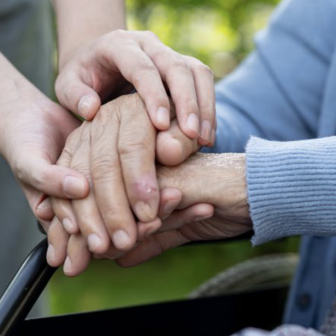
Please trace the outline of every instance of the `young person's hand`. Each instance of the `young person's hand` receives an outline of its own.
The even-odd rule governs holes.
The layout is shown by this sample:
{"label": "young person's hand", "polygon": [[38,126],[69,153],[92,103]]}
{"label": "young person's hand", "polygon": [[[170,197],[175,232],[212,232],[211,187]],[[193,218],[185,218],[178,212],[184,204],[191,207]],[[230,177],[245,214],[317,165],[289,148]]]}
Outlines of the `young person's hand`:
{"label": "young person's hand", "polygon": [[168,130],[170,121],[169,113],[170,106],[167,89],[175,106],[179,126],[186,135],[192,139],[198,138],[201,145],[211,146],[215,140],[215,106],[214,83],[212,71],[200,61],[192,57],[181,55],[166,46],[151,32],[143,32],[127,31],[119,29],[108,33],[94,40],[84,43],[62,56],[60,60],[60,69],[55,88],[57,96],[61,104],[70,110],[78,114],[87,120],[93,119],[100,107],[102,102],[106,102],[123,94],[128,93],[135,88],[145,103],[151,121],[158,130]]}
{"label": "young person's hand", "polygon": [[50,219],[52,215],[52,210],[48,202],[44,202],[40,209],[39,206],[45,194],[69,199],[86,197],[89,190],[88,182],[83,175],[69,168],[57,166],[55,164],[64,146],[67,137],[79,124],[78,120],[60,106],[52,102],[26,79],[0,54],[0,88],[1,93],[0,100],[1,104],[0,143],[0,152],[8,162],[14,174],[21,186],[34,213],[41,221]]}

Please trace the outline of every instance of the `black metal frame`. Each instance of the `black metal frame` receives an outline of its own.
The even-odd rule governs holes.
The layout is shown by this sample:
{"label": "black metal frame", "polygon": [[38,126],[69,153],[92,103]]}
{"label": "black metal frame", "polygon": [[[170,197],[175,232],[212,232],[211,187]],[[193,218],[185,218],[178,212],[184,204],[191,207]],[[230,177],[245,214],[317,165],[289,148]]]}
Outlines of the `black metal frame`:
{"label": "black metal frame", "polygon": [[23,264],[0,300],[0,336],[21,335],[34,336],[101,335],[170,335],[230,335],[245,327],[251,326],[269,330],[280,324],[288,288],[282,287],[245,293],[232,294],[215,297],[189,300],[183,300],[163,303],[77,314],[37,319],[24,320],[52,276],[56,269],[52,268],[47,264],[45,256],[47,247],[46,239],[36,247]]}

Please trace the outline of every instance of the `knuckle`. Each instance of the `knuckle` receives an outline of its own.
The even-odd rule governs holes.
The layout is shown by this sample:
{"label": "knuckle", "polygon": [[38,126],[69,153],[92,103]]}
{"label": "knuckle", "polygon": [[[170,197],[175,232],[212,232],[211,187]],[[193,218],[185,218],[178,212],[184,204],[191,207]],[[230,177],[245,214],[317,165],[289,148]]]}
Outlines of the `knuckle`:
{"label": "knuckle", "polygon": [[158,189],[155,176],[154,178],[153,178],[144,177],[144,178],[139,179],[131,183],[131,188],[133,196],[136,196],[137,199],[140,199],[146,201],[150,199],[154,196],[157,195]]}
{"label": "knuckle", "polygon": [[150,56],[154,61],[155,62],[159,62],[165,59],[168,59],[172,57],[172,54],[175,60],[175,52],[171,51],[173,50],[167,46],[166,46],[161,43],[157,43],[153,45],[149,52]]}
{"label": "knuckle", "polygon": [[154,144],[149,138],[145,131],[140,134],[139,133],[136,139],[131,133],[130,136],[124,136],[123,141],[119,142],[118,147],[118,151],[121,158],[123,160],[130,158],[137,158],[145,153],[149,153],[154,152]]}
{"label": "knuckle", "polygon": [[126,31],[122,29],[117,29],[113,31],[106,35],[108,37],[112,36],[117,38],[121,38],[121,39],[125,37],[127,35],[127,31]]}
{"label": "knuckle", "polygon": [[181,103],[182,106],[183,104],[183,109],[181,109],[185,111],[189,114],[193,113],[197,115],[199,114],[199,110],[196,98],[192,97],[186,97],[181,95],[178,99]]}
{"label": "knuckle", "polygon": [[139,62],[138,69],[134,70],[130,75],[130,79],[134,86],[136,86],[140,85],[143,81],[149,74],[154,75],[157,73],[157,69],[153,63],[149,60],[145,59],[140,59]]}
{"label": "knuckle", "polygon": [[179,70],[186,71],[190,71],[190,67],[188,63],[186,63],[182,57],[182,56],[177,53],[175,53],[175,55],[173,59],[173,67],[178,69]]}
{"label": "knuckle", "polygon": [[211,68],[208,66],[200,62],[195,65],[194,66],[195,71],[201,73],[205,74],[206,75],[211,77],[212,79],[214,76],[214,74]]}
{"label": "knuckle", "polygon": [[149,30],[145,31],[144,32],[145,36],[146,36],[153,39],[153,38],[157,40],[158,40],[158,36],[152,31]]}
{"label": "knuckle", "polygon": [[111,176],[117,175],[120,171],[120,166],[118,160],[117,160],[113,157],[102,154],[97,154],[94,158],[91,163],[91,173],[94,180],[98,182],[101,181],[107,181],[113,177]]}

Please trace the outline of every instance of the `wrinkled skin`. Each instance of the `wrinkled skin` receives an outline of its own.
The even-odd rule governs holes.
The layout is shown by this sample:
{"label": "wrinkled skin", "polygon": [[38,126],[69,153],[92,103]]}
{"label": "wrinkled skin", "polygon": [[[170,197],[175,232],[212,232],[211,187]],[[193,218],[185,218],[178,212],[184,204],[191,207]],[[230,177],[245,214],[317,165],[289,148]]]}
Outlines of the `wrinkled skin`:
{"label": "wrinkled skin", "polygon": [[[103,106],[92,122],[86,122],[69,137],[58,164],[74,169],[86,176],[92,185],[88,198],[72,201],[61,199],[53,199],[52,203],[57,219],[53,220],[48,231],[49,242],[48,261],[53,266],[59,266],[68,254],[65,264],[66,274],[71,275],[78,274],[87,265],[91,252],[102,254],[111,248],[118,252],[130,250],[137,242],[137,225],[133,215],[146,224],[147,232],[154,232],[161,224],[161,219],[179,203],[182,194],[176,189],[167,188],[161,192],[161,202],[159,211],[160,195],[156,177],[155,156],[164,164],[178,164],[199,148],[196,140],[191,140],[181,132],[175,120],[168,132],[163,132],[156,138],[156,131],[149,118],[145,107],[138,94],[121,97]],[[212,213],[212,206],[197,205],[188,211],[189,215]],[[82,252],[80,258],[71,251],[79,251],[79,245]],[[72,235],[68,243],[68,234]],[[174,111],[170,114],[174,117]]]}
{"label": "wrinkled skin", "polygon": [[[158,166],[158,176],[160,188],[178,188],[182,193],[182,200],[176,209],[183,209],[197,203],[207,203],[214,206],[214,215],[210,218],[193,218],[192,222],[179,211],[173,212],[170,217],[165,220],[163,224],[155,234],[146,238],[133,250],[118,260],[119,265],[127,267],[136,265],[156,256],[166,250],[189,242],[203,240],[214,240],[237,236],[251,230],[251,223],[247,199],[245,169],[245,155],[241,154],[195,154],[183,163],[175,167]],[[142,224],[138,230],[142,230]]]}
{"label": "wrinkled skin", "polygon": [[[134,182],[143,175],[148,176],[155,176],[155,131],[138,96],[134,95],[120,98],[104,107],[92,123],[85,123],[70,136],[59,162],[84,174],[92,182],[91,194],[84,200],[77,200],[62,205],[63,200],[53,200],[55,214],[61,219],[65,207],[68,213],[74,212],[73,218],[80,229],[68,234],[57,219],[53,220],[48,233],[50,246],[55,250],[47,253],[50,265],[57,266],[65,261],[64,270],[67,275],[73,276],[81,273],[87,266],[93,253],[96,258],[118,259],[118,263],[123,266],[131,266],[149,259],[169,248],[196,240],[213,240],[239,235],[251,229],[246,193],[245,170],[245,155],[216,154],[212,155],[198,154],[181,164],[189,155],[198,149],[197,142],[185,136],[173,122],[170,131],[160,134],[156,140],[156,155],[164,165],[171,163],[178,166],[171,167],[158,165],[156,169],[159,182],[155,187],[155,197],[161,196],[155,216],[151,217],[146,221],[136,223],[127,200],[132,198],[124,195],[133,192],[137,193],[139,184]],[[129,235],[133,240],[129,246],[112,246],[113,232],[127,228]],[[105,242],[92,248],[89,237],[94,231],[107,236]],[[126,186],[112,184],[124,180]],[[95,136],[100,140],[97,148],[95,142]],[[144,126],[135,128],[133,123]],[[125,202],[119,209],[123,197]],[[153,180],[151,186],[158,182]],[[109,207],[115,210],[110,213]],[[110,228],[107,220],[111,220]],[[132,116],[132,110],[137,112]]]}

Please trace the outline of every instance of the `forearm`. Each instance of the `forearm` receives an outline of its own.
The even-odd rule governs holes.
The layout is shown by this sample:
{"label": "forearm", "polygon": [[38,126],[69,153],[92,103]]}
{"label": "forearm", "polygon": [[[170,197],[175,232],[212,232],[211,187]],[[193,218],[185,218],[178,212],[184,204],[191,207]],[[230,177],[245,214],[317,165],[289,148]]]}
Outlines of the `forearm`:
{"label": "forearm", "polygon": [[18,103],[22,101],[24,94],[28,92],[33,98],[38,91],[7,59],[1,52],[0,54],[0,107],[0,120],[1,118],[0,127],[0,154],[4,156],[5,152],[6,143],[5,139],[8,128],[13,121],[16,117],[15,107]]}
{"label": "forearm", "polygon": [[94,1],[90,0],[53,0],[56,13],[57,21],[59,60],[60,69],[65,61],[74,50],[84,43],[91,41],[111,31],[118,29],[126,29],[125,8],[124,0],[98,0]]}

